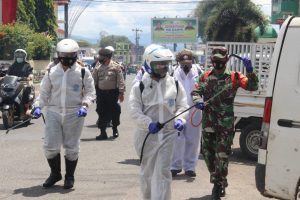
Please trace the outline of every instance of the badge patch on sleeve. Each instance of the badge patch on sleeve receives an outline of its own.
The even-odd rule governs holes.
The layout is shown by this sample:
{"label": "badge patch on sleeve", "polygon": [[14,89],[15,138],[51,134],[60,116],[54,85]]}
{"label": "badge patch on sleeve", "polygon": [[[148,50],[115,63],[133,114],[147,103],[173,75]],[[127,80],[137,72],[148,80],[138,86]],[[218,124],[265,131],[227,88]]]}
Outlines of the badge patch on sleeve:
{"label": "badge patch on sleeve", "polygon": [[77,84],[74,84],[73,87],[73,91],[78,92],[80,88],[81,87]]}
{"label": "badge patch on sleeve", "polygon": [[168,102],[169,107],[173,107],[175,104],[175,99],[169,99]]}

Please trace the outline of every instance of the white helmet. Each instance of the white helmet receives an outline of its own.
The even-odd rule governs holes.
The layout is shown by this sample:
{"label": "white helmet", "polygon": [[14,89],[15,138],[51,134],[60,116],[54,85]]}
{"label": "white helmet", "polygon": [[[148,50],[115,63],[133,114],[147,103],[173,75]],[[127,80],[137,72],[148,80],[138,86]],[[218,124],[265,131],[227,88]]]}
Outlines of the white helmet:
{"label": "white helmet", "polygon": [[14,53],[14,60],[18,63],[22,63],[26,61],[27,54],[25,50],[23,49],[16,49]]}
{"label": "white helmet", "polygon": [[14,53],[15,58],[18,57],[23,57],[25,60],[27,56],[27,52],[23,49],[16,49]]}
{"label": "white helmet", "polygon": [[104,48],[107,49],[111,51],[112,52],[116,51],[115,50],[112,46],[108,46]]}
{"label": "white helmet", "polygon": [[[168,49],[162,46],[154,44],[152,44],[147,47],[146,48],[143,57],[145,70],[151,75],[153,75],[160,78],[164,77],[168,71],[169,66],[174,58],[174,56],[172,52]],[[154,65],[155,63],[159,63],[160,66]]]}
{"label": "white helmet", "polygon": [[79,46],[77,42],[71,39],[64,39],[62,40],[57,44],[57,49],[56,47],[57,52],[62,53],[72,53],[76,52],[76,54],[79,49]]}
{"label": "white helmet", "polygon": [[67,66],[70,67],[76,62],[77,58],[77,53],[79,49],[79,46],[77,42],[71,39],[63,39],[57,44],[57,48],[56,48],[58,55],[59,60],[63,66]]}

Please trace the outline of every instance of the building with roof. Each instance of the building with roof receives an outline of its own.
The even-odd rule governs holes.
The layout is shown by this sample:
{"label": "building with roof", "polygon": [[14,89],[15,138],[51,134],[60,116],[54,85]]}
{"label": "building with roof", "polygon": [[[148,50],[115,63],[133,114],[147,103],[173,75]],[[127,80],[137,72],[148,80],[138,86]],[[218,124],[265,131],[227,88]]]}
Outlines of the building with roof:
{"label": "building with roof", "polygon": [[281,25],[284,21],[289,15],[299,16],[300,10],[300,5],[299,7],[300,1],[300,0],[272,0],[271,22],[273,24],[277,24]]}
{"label": "building with roof", "polygon": [[255,28],[254,33],[255,31],[255,34],[258,39],[257,43],[267,43],[274,42],[275,44],[276,40],[277,36],[278,36],[277,32],[274,27],[270,24],[268,25],[267,25],[264,32],[262,32],[260,27]]}

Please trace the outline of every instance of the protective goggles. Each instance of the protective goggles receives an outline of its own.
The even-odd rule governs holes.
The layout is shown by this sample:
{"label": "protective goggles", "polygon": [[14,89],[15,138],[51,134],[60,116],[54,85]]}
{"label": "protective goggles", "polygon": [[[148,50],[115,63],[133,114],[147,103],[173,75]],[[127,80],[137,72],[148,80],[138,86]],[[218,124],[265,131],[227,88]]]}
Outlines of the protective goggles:
{"label": "protective goggles", "polygon": [[73,58],[77,56],[77,52],[67,52],[69,53],[63,52],[58,52],[58,56],[60,57],[69,58]]}
{"label": "protective goggles", "polygon": [[15,55],[15,57],[22,58],[23,58],[27,55],[25,53],[21,52],[16,52]]}
{"label": "protective goggles", "polygon": [[217,49],[213,49],[212,52],[213,57],[214,55],[218,55],[224,57],[227,55],[227,50],[222,48],[215,48]]}
{"label": "protective goggles", "polygon": [[186,61],[187,62],[192,61],[192,56],[188,55],[182,55],[179,60],[182,62]]}

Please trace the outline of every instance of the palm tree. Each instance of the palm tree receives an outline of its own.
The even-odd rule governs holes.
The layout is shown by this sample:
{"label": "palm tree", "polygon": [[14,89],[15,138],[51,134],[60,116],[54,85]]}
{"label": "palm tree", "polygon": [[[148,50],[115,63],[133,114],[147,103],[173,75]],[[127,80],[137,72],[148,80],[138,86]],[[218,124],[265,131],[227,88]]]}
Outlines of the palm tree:
{"label": "palm tree", "polygon": [[253,30],[258,26],[264,31],[265,27],[268,22],[266,18],[260,9],[253,3],[249,0],[217,0],[210,3],[203,3],[199,4],[197,9],[205,12],[195,12],[195,16],[201,17],[206,16],[206,21],[204,27],[203,34],[205,39],[211,41],[220,41],[243,42],[255,42],[257,39]]}

